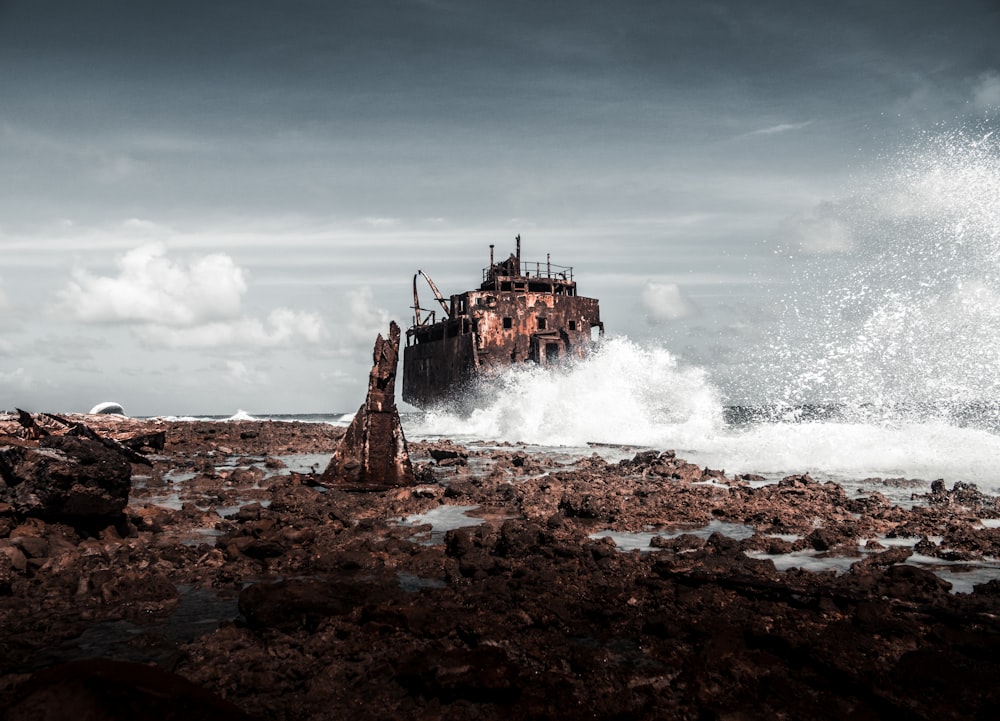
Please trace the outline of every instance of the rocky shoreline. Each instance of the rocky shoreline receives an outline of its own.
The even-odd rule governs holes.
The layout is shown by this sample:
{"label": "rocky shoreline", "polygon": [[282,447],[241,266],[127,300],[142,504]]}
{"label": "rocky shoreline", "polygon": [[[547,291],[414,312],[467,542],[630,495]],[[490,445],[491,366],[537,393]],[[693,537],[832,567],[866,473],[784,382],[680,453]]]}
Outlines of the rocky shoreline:
{"label": "rocky shoreline", "polygon": [[[116,519],[103,524],[68,515],[48,516],[9,500],[0,504],[0,696],[12,720],[55,707],[75,688],[77,704],[105,704],[108,693],[80,680],[102,674],[141,700],[172,687],[155,718],[384,719],[390,718],[853,719],[987,719],[1000,715],[1000,563],[999,501],[966,484],[872,481],[861,494],[801,474],[776,482],[701,468],[663,451],[615,449],[623,459],[554,456],[500,444],[409,443],[417,486],[376,492],[350,492],[319,486],[319,478],[344,429],[324,424],[258,421],[180,422],[89,416],[77,419],[106,439],[162,435],[162,448],[144,451],[148,464],[131,462],[127,504]],[[23,453],[29,443],[13,417],[0,417],[0,445]]]}

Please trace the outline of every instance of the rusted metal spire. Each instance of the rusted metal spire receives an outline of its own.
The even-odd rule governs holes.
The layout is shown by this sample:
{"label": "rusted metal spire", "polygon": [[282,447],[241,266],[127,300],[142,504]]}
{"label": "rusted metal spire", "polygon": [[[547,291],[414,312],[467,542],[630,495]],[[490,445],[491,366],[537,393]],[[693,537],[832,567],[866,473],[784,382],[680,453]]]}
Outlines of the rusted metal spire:
{"label": "rusted metal spire", "polygon": [[388,488],[414,485],[415,480],[406,442],[395,403],[395,380],[399,349],[400,329],[393,320],[387,340],[379,333],[375,343],[367,399],[356,414],[333,456],[320,481],[325,485],[340,487],[350,490],[383,490]]}

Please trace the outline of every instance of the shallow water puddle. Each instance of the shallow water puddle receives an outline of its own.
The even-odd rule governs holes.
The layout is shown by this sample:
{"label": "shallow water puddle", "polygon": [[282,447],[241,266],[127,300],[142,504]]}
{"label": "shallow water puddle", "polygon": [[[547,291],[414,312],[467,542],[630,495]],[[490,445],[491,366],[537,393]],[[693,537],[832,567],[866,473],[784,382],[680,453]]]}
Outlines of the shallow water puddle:
{"label": "shallow water puddle", "polygon": [[821,573],[832,570],[839,574],[847,572],[853,564],[861,559],[856,556],[833,556],[810,549],[805,549],[784,554],[769,554],[765,552],[744,552],[750,558],[761,560],[770,560],[778,571],[787,571],[793,568],[803,569],[815,573]]}
{"label": "shallow water puddle", "polygon": [[164,661],[175,654],[179,645],[192,642],[197,638],[218,628],[221,623],[239,618],[238,599],[234,596],[223,596],[207,589],[179,585],[180,598],[177,608],[168,616],[147,619],[140,623],[120,619],[99,622],[89,626],[78,636],[40,651],[32,665],[40,667],[60,662],[99,657],[143,663]]}
{"label": "shallow water puddle", "polygon": [[[952,584],[951,593],[972,593],[974,585],[985,583],[995,579],[1000,579],[1000,562],[991,560],[979,561],[951,561],[918,553],[910,556],[904,563],[931,571],[940,578]],[[833,571],[838,575],[849,571],[852,565],[865,557],[869,553],[859,548],[860,556],[831,555],[809,549],[787,553],[770,555],[765,552],[746,552],[747,557],[762,560],[770,560],[778,571],[785,571],[796,568],[818,573]],[[884,545],[913,546],[920,539],[882,539]]]}
{"label": "shallow water puddle", "polygon": [[397,572],[396,577],[399,585],[402,590],[409,593],[415,593],[425,589],[447,588],[447,584],[443,579],[422,577],[414,574],[403,572]]}
{"label": "shallow water puddle", "polygon": [[951,593],[972,593],[974,585],[986,583],[992,580],[1000,579],[1000,563],[994,560],[978,561],[948,561],[940,558],[918,554],[913,554],[905,563],[927,569],[935,573],[939,577],[952,584]]}
{"label": "shallow water puddle", "polygon": [[486,522],[484,518],[470,517],[467,512],[478,509],[479,505],[441,505],[426,512],[408,516],[396,522],[399,526],[412,527],[430,525],[431,529],[426,533],[418,534],[414,537],[428,545],[442,543],[446,532],[453,529],[478,526]]}
{"label": "shallow water puddle", "polygon": [[[904,563],[929,570],[952,584],[951,593],[972,593],[974,585],[1000,578],[1000,560],[989,559],[982,561],[950,561],[917,553],[910,556]],[[663,550],[650,545],[653,538],[675,538],[685,533],[706,539],[715,531],[738,541],[754,536],[754,528],[745,525],[714,521],[704,527],[678,530],[637,532],[601,531],[589,534],[590,539],[611,538],[619,550],[625,552],[636,550],[645,553]],[[748,558],[771,561],[780,573],[795,568],[817,573],[833,571],[838,575],[849,571],[852,565],[872,552],[860,547],[856,555],[835,555],[810,549],[804,549],[782,554],[769,554],[763,551],[744,552]],[[891,538],[878,535],[877,540],[885,547],[913,547],[922,539],[917,537]],[[799,540],[800,536],[793,534],[772,534],[773,537],[789,541]],[[941,537],[929,537],[930,542],[941,543]]]}
{"label": "shallow water puddle", "polygon": [[664,530],[641,532],[600,531],[589,534],[588,537],[594,540],[607,537],[613,540],[621,551],[639,550],[645,552],[660,550],[649,545],[654,537],[669,539],[678,537],[685,534],[707,539],[715,532],[736,540],[742,540],[752,537],[756,531],[753,527],[743,524],[737,524],[714,520],[702,527],[673,527],[669,530]]}

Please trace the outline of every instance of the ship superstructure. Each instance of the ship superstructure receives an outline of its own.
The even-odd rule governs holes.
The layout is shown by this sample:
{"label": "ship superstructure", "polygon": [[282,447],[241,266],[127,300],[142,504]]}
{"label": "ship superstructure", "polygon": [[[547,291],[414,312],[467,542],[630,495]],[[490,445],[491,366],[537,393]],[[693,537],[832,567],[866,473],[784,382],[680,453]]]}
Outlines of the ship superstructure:
{"label": "ship superstructure", "polygon": [[[482,282],[478,289],[452,295],[446,300],[422,270],[414,278],[414,323],[407,331],[404,352],[402,398],[416,407],[426,407],[439,402],[456,399],[473,379],[514,364],[531,363],[548,366],[568,358],[582,358],[604,332],[597,299],[578,296],[572,267],[553,265],[548,257],[545,262],[524,262],[521,258],[521,239],[516,236],[516,252],[498,263],[494,259],[494,246],[490,244],[490,265],[483,269]],[[421,309],[417,292],[417,279],[421,274],[426,278],[440,307],[442,317],[438,320],[438,310]]]}

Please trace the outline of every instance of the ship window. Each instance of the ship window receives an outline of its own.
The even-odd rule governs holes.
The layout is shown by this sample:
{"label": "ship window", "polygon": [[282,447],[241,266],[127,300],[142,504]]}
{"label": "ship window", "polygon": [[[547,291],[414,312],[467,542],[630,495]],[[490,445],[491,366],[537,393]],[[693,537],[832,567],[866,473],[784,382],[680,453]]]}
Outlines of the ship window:
{"label": "ship window", "polygon": [[542,317],[537,318],[538,325],[538,329],[543,331],[546,327],[546,318]]}
{"label": "ship window", "polygon": [[575,331],[576,329],[576,322],[575,320],[571,320],[568,322],[569,326],[569,330],[571,331]]}
{"label": "ship window", "polygon": [[503,317],[503,329],[511,329],[513,326],[513,319],[510,317]]}

